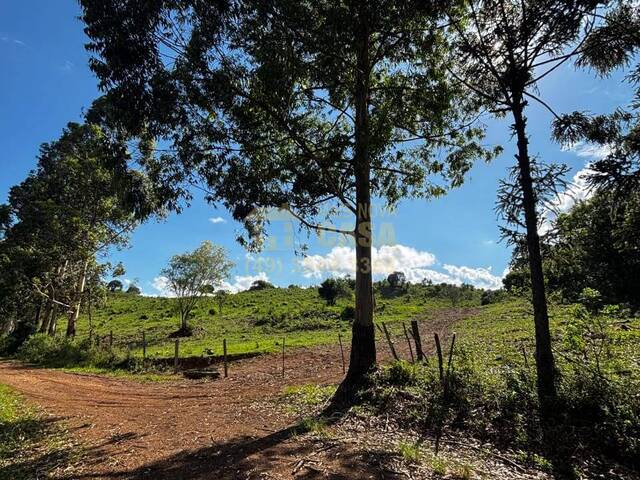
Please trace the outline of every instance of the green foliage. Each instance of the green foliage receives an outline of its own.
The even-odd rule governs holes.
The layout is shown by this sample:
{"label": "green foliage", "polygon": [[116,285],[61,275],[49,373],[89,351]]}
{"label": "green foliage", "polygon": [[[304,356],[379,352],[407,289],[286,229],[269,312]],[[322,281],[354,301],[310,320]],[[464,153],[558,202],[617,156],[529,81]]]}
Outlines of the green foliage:
{"label": "green foliage", "polygon": [[508,294],[507,291],[500,289],[502,290],[486,290],[482,292],[480,300],[481,305],[488,305],[502,302],[508,298]]}
{"label": "green foliage", "polygon": [[134,284],[131,284],[127,290],[126,293],[128,294],[139,295],[142,293],[140,288]]}
{"label": "green foliage", "polygon": [[356,308],[350,305],[346,305],[342,310],[340,314],[340,318],[341,320],[351,322],[355,320],[356,314]]}
{"label": "green foliage", "polygon": [[113,293],[122,291],[123,287],[122,281],[115,279],[113,280],[112,280],[107,284],[107,288],[109,292]]}
{"label": "green foliage", "polygon": [[328,278],[322,282],[318,290],[319,296],[327,302],[327,305],[335,305],[337,298],[350,298],[353,293],[349,285],[348,280],[344,279]]}
{"label": "green foliage", "polygon": [[209,287],[219,285],[228,277],[234,265],[227,257],[227,253],[224,248],[216,245],[209,241],[205,241],[193,251],[178,255],[174,255],[171,259],[168,266],[163,269],[161,273],[167,280],[168,288],[177,296],[177,304],[181,320],[181,327],[178,333],[182,336],[190,336],[192,331],[187,322],[193,309],[195,308],[201,297],[208,293]]}
{"label": "green foliage", "polygon": [[17,358],[26,362],[54,368],[78,366],[90,366],[113,369],[126,368],[131,366],[126,356],[119,352],[96,348],[89,345],[87,340],[81,341],[60,337],[52,337],[45,334],[36,334],[29,338],[20,348],[17,353]]}
{"label": "green foliage", "polygon": [[421,447],[421,442],[416,442],[400,441],[397,446],[398,453],[408,462],[413,463],[420,463],[423,457],[423,453]]}
{"label": "green foliage", "polygon": [[258,279],[253,282],[249,289],[249,290],[253,291],[260,290],[272,289],[276,287],[275,286],[269,282],[265,280]]}

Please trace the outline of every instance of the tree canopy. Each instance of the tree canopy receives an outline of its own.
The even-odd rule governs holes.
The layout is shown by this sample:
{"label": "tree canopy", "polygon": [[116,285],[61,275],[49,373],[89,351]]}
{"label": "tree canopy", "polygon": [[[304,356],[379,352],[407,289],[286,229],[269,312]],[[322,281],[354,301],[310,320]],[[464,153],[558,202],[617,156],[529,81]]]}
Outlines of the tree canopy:
{"label": "tree canopy", "polygon": [[225,249],[209,241],[205,241],[193,251],[173,256],[168,265],[160,272],[167,280],[170,291],[177,297],[178,307],[181,319],[181,328],[176,335],[187,336],[191,333],[188,324],[189,315],[201,297],[207,294],[206,286],[219,286],[228,276],[234,265],[227,257]]}

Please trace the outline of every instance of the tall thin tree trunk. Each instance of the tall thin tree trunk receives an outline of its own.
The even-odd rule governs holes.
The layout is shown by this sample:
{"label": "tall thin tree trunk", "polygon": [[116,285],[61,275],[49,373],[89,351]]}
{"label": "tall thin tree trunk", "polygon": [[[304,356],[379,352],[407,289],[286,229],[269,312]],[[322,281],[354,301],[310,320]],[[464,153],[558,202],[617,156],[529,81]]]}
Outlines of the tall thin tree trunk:
{"label": "tall thin tree trunk", "polygon": [[49,336],[55,336],[57,328],[58,310],[58,305],[54,304],[51,317],[48,328],[48,332],[47,332]]}
{"label": "tall thin tree trunk", "polygon": [[[47,333],[49,328],[53,311],[53,302],[51,296],[47,301],[44,312],[42,315],[42,321],[38,331],[41,333]],[[52,294],[53,289],[51,287],[50,291],[50,295],[54,295]]]}
{"label": "tall thin tree trunk", "polygon": [[352,330],[352,343],[349,368],[340,390],[348,397],[363,383],[366,376],[375,367],[376,361],[375,333],[373,321],[372,242],[369,141],[369,84],[370,66],[369,51],[370,47],[368,22],[366,16],[366,4],[364,1],[357,18],[357,65],[355,91],[355,138],[354,161],[356,199],[355,243],[356,257],[356,312]]}
{"label": "tall thin tree trunk", "polygon": [[82,298],[86,283],[86,277],[89,261],[88,257],[84,262],[82,270],[76,286],[76,290],[74,294],[75,303],[69,316],[66,333],[66,337],[75,337],[77,320],[78,320],[81,308]]}
{"label": "tall thin tree trunk", "polygon": [[514,127],[517,137],[518,154],[516,155],[520,172],[519,178],[523,197],[523,206],[525,215],[526,233],[532,292],[532,299],[534,315],[536,347],[537,389],[543,418],[549,418],[556,399],[554,356],[552,351],[546,296],[536,208],[536,201],[531,174],[531,166],[528,148],[528,139],[526,133],[526,118],[524,114],[524,104],[521,96],[514,98],[515,106],[513,110],[514,122]]}

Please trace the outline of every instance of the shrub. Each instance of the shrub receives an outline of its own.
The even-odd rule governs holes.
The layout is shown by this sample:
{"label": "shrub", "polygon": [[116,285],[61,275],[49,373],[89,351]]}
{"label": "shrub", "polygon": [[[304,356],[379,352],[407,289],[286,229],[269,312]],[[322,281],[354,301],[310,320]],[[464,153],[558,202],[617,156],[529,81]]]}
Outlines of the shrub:
{"label": "shrub", "polygon": [[91,366],[101,368],[127,368],[127,358],[117,350],[104,350],[90,347],[88,340],[76,340],[59,337],[52,337],[45,334],[35,334],[26,341],[17,352],[17,356],[20,360],[45,366],[52,367]]}
{"label": "shrub", "polygon": [[24,361],[41,365],[57,367],[80,364],[85,362],[89,357],[88,348],[89,346],[87,341],[79,342],[60,337],[52,337],[45,334],[35,334],[28,339],[20,348],[17,353],[17,357]]}
{"label": "shrub", "polygon": [[484,290],[481,295],[481,305],[487,305],[492,304],[499,303],[503,301],[507,298],[507,292],[504,290]]}
{"label": "shrub", "polygon": [[352,321],[355,319],[356,313],[355,308],[352,306],[346,306],[342,311],[340,315],[341,320],[346,321]]}

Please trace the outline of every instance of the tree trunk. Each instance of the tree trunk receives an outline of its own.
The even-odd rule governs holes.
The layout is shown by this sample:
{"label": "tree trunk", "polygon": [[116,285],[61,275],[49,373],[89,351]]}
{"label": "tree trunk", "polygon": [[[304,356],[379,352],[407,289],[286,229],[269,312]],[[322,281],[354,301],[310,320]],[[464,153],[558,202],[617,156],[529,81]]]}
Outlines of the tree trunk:
{"label": "tree trunk", "polygon": [[369,147],[369,84],[370,66],[369,51],[370,47],[368,26],[366,16],[366,4],[364,1],[357,18],[357,64],[355,90],[355,137],[354,164],[356,199],[355,241],[356,259],[356,279],[355,294],[356,312],[352,330],[352,342],[349,369],[340,389],[347,399],[363,384],[367,374],[375,367],[376,361],[375,333],[373,321],[372,258],[372,238]]}
{"label": "tree trunk", "polygon": [[521,97],[514,97],[515,106],[513,110],[514,122],[514,127],[517,137],[518,154],[516,155],[520,172],[519,178],[523,197],[523,207],[525,216],[526,232],[534,314],[536,347],[537,389],[543,418],[549,418],[556,399],[555,374],[554,359],[552,350],[544,279],[536,207],[537,200],[534,193],[526,129],[526,118],[524,114],[524,104]]}
{"label": "tree trunk", "polygon": [[[53,312],[53,302],[51,297],[47,301],[44,312],[42,315],[42,321],[38,331],[41,333],[47,333],[50,325],[51,319]],[[50,293],[52,295],[51,290]]]}
{"label": "tree trunk", "polygon": [[78,320],[81,308],[82,298],[86,283],[86,277],[89,261],[88,257],[83,263],[83,267],[78,280],[74,296],[75,300],[75,303],[69,316],[66,333],[66,337],[75,337],[77,320]]}
{"label": "tree trunk", "polygon": [[51,336],[55,336],[57,328],[58,309],[58,305],[54,304],[51,317],[48,328],[48,335]]}

